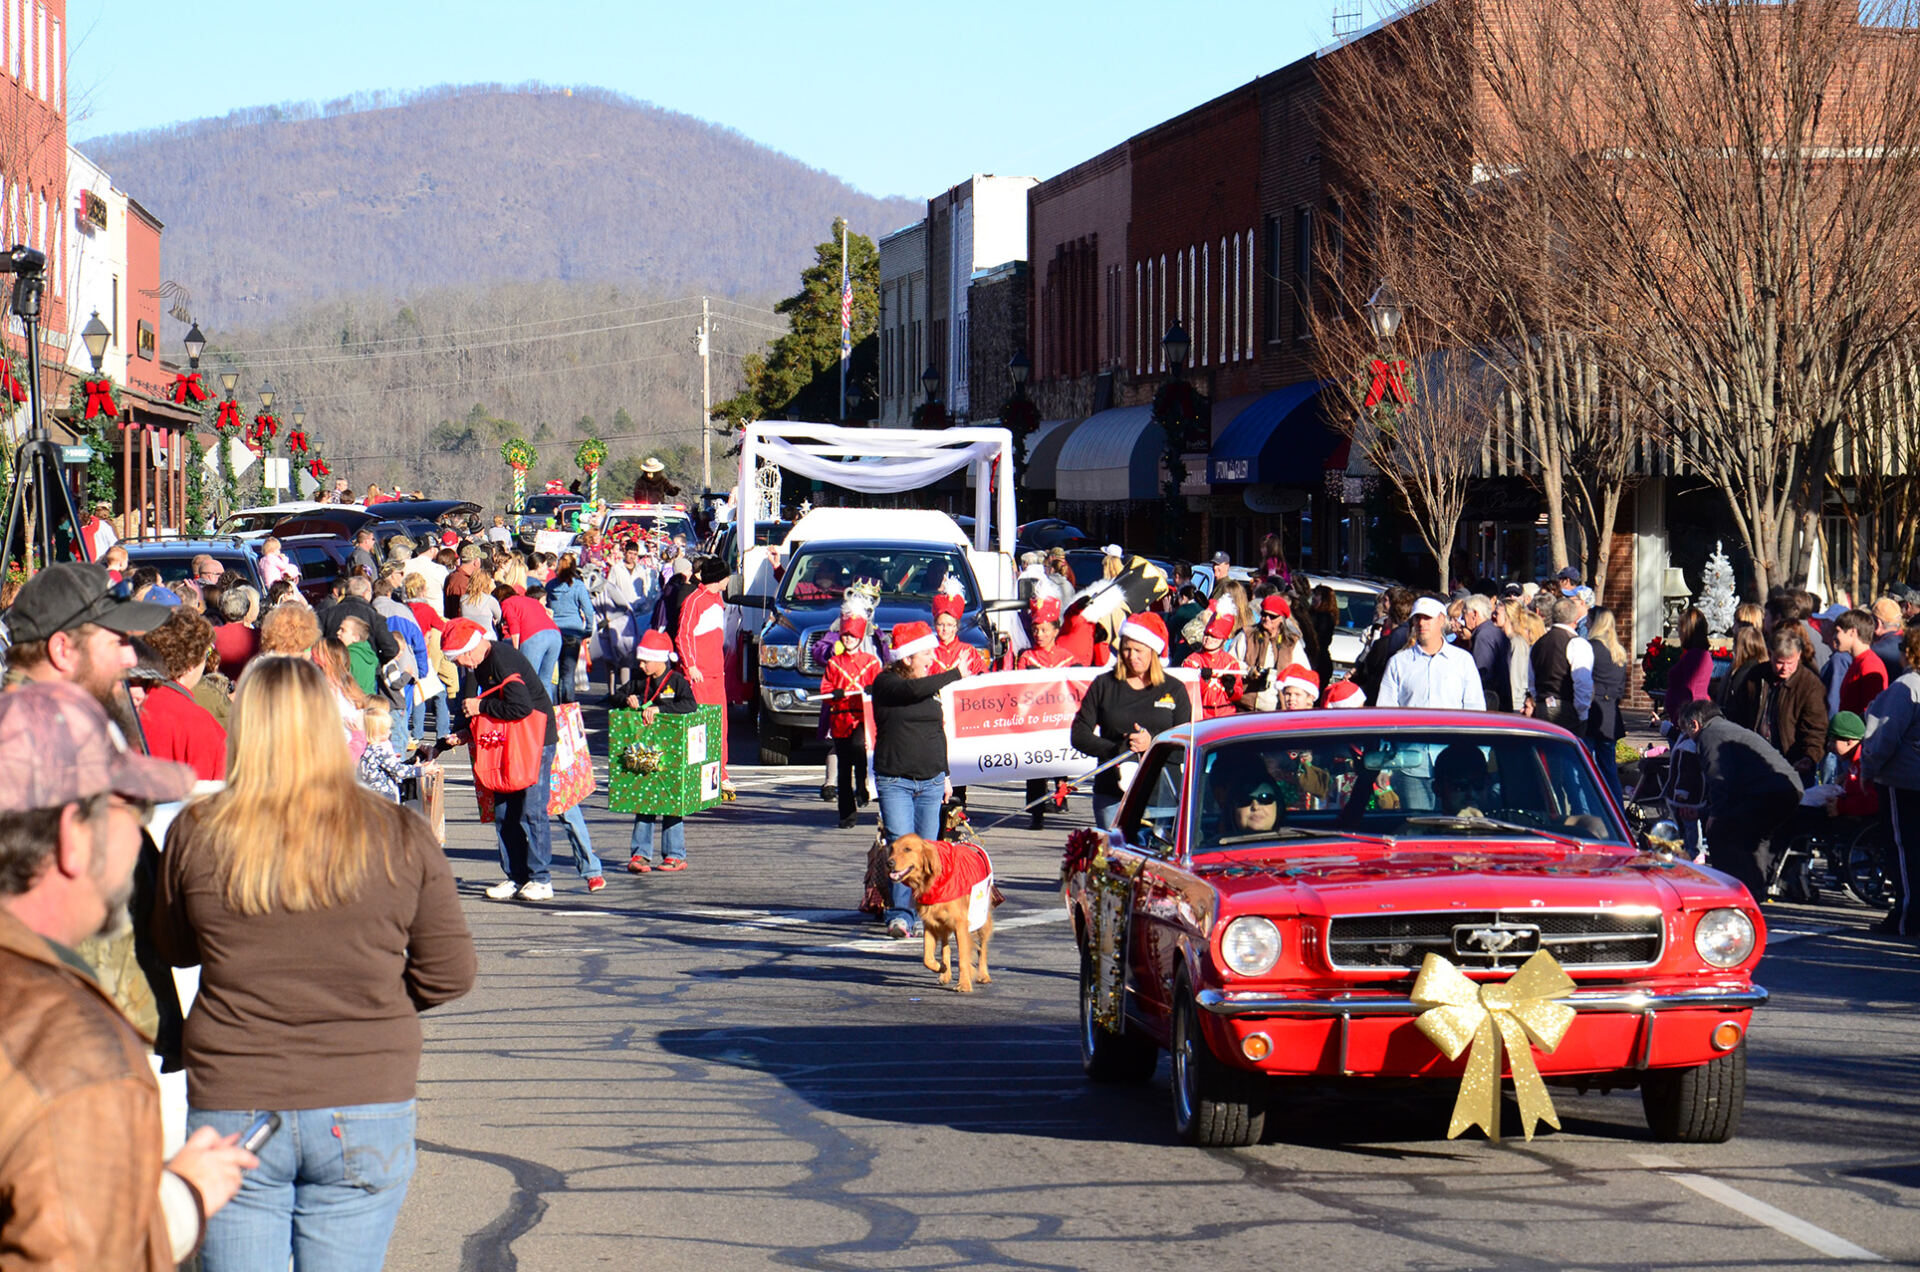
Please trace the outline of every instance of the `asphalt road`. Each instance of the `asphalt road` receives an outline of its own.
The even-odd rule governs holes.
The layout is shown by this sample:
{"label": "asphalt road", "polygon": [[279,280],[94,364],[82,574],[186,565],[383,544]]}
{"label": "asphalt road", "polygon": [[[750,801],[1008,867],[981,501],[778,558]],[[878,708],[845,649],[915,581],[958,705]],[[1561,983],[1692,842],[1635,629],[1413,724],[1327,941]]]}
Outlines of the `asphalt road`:
{"label": "asphalt road", "polygon": [[[1864,935],[1864,910],[1780,907],[1760,978],[1776,995],[1751,1031],[1749,1096],[1741,1135],[1724,1147],[1650,1143],[1636,1094],[1553,1093],[1565,1129],[1522,1141],[1510,1097],[1506,1143],[1444,1139],[1452,1087],[1309,1087],[1285,1093],[1258,1148],[1201,1152],[1174,1141],[1165,1064],[1148,1088],[1093,1088],[1082,1079],[1075,1045],[1075,956],[1055,885],[1062,829],[1032,834],[1021,822],[985,833],[1009,901],[998,913],[990,984],[969,998],[942,989],[919,964],[919,942],[889,942],[854,908],[874,810],[851,832],[836,829],[814,768],[736,770],[742,799],[689,822],[690,870],[674,876],[622,874],[630,819],[589,806],[611,886],[591,898],[569,868],[546,905],[488,903],[479,890],[499,877],[490,829],[474,822],[470,792],[455,773],[448,844],[481,957],[473,994],[428,1016],[420,1095],[420,1162],[387,1265],[401,1270],[883,1268],[1828,1268],[1873,1260],[1920,1262],[1920,948]],[[976,825],[1016,803],[1010,791],[974,788]]]}

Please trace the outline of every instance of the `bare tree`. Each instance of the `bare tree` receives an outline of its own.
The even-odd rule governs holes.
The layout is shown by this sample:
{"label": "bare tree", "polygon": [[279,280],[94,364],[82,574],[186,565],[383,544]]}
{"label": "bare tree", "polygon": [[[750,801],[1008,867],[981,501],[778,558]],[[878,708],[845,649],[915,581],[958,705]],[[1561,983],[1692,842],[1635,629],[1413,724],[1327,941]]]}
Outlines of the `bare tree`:
{"label": "bare tree", "polygon": [[1846,414],[1920,322],[1920,289],[1911,266],[1920,231],[1920,42],[1908,31],[1917,17],[1914,0],[1806,0],[1780,5],[1682,0],[1482,0],[1513,22],[1555,5],[1582,37],[1556,46],[1580,88],[1559,148],[1585,154],[1587,164],[1559,184],[1557,203],[1578,271],[1610,305],[1612,337],[1646,372],[1629,380],[1648,409],[1668,415],[1681,457],[1725,490],[1739,536],[1754,560],[1759,587],[1803,581],[1818,545],[1818,515]]}

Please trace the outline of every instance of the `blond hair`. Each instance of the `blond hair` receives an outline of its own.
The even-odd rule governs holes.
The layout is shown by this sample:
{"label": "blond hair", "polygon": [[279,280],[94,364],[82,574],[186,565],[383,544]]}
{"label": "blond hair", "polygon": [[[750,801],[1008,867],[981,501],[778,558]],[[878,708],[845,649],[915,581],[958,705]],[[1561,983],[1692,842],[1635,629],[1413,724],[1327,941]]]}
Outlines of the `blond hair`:
{"label": "blond hair", "polygon": [[491,596],[494,579],[492,572],[487,566],[477,564],[469,578],[467,589],[463,595],[463,601],[477,604],[483,599]]}
{"label": "blond hair", "polygon": [[404,586],[404,593],[410,599],[418,597],[423,597],[427,594],[428,584],[425,576],[416,571],[406,575]]}
{"label": "blond hair", "polygon": [[518,556],[509,556],[495,573],[495,582],[506,586],[518,592],[524,592],[528,577],[526,565]]}
{"label": "blond hair", "polygon": [[373,698],[368,700],[362,709],[363,731],[370,741],[382,741],[391,737],[393,729],[393,716],[391,706],[383,699]]}
{"label": "blond hair", "polygon": [[399,839],[395,807],[360,786],[339,723],[338,707],[321,670],[306,659],[269,655],[251,660],[236,691],[228,740],[228,785],[204,804],[199,818],[205,834],[194,839],[194,850],[209,852],[229,910],[247,915],[327,909],[358,897],[377,855],[392,881],[393,863],[386,847]]}
{"label": "blond hair", "polygon": [[1628,660],[1627,652],[1618,639],[1616,616],[1612,610],[1605,607],[1596,607],[1590,614],[1588,639],[1592,644],[1600,646],[1606,650],[1616,665],[1624,667]]}

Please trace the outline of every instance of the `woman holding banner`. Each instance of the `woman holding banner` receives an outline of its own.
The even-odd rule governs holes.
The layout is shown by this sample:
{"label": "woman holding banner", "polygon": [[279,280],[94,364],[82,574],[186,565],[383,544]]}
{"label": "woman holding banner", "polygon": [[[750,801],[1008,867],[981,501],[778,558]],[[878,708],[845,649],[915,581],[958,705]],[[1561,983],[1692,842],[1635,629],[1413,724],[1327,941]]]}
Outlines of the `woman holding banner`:
{"label": "woman holding banner", "polygon": [[[1028,605],[1028,620],[1034,645],[1020,654],[1016,669],[1054,669],[1080,665],[1080,660],[1072,651],[1058,644],[1061,615],[1061,599],[1055,595],[1036,594]],[[1044,829],[1044,807],[1037,803],[1046,793],[1050,778],[1029,778],[1026,783],[1026,800],[1030,810],[1030,829]],[[1064,789],[1057,802],[1064,808]]]}
{"label": "woman holding banner", "polygon": [[[1103,764],[1129,753],[1136,759],[1144,754],[1156,735],[1191,720],[1191,703],[1184,687],[1170,681],[1161,662],[1169,643],[1165,626],[1158,615],[1150,612],[1128,617],[1119,632],[1119,656],[1111,673],[1097,677],[1088,688],[1072,727],[1072,746]],[[1118,764],[1098,774],[1093,789],[1093,813],[1097,827],[1112,829],[1124,791]]]}
{"label": "woman holding banner", "polygon": [[[875,718],[874,781],[880,806],[882,830],[888,844],[908,832],[933,841],[940,837],[940,813],[946,794],[948,771],[947,743],[938,693],[963,677],[959,667],[929,675],[938,641],[930,625],[911,620],[894,626],[890,637],[894,662],[872,682],[870,693]],[[889,935],[901,939],[912,935],[913,900],[906,884],[892,881],[885,918]]]}

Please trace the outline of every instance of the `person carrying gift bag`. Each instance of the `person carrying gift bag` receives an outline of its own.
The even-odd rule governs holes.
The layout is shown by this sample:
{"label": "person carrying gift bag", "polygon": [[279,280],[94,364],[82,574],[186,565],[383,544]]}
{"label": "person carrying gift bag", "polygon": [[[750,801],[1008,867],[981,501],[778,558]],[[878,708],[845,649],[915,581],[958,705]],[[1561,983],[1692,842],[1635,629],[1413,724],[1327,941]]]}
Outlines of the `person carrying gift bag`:
{"label": "person carrying gift bag", "polygon": [[558,740],[553,705],[527,657],[510,644],[489,640],[477,623],[464,618],[449,623],[443,635],[443,651],[453,662],[472,673],[477,693],[463,701],[475,781],[496,793],[494,819],[502,867],[507,878],[485,890],[489,900],[552,900],[548,807],[553,764]]}
{"label": "person carrying gift bag", "polygon": [[842,830],[855,825],[857,807],[868,804],[865,693],[883,669],[878,656],[863,647],[869,620],[855,613],[840,619],[841,636],[827,662],[820,689],[828,711],[828,730],[836,760],[838,824]]}
{"label": "person carrying gift bag", "polygon": [[[640,639],[636,655],[637,671],[625,682],[612,687],[613,702],[641,712],[644,723],[651,726],[660,714],[686,715],[694,712],[698,704],[686,677],[670,666],[677,659],[672,643],[663,631],[647,631]],[[637,814],[634,819],[628,872],[636,874],[679,871],[687,868],[683,817]],[[661,856],[657,866],[652,859],[657,840]]]}

